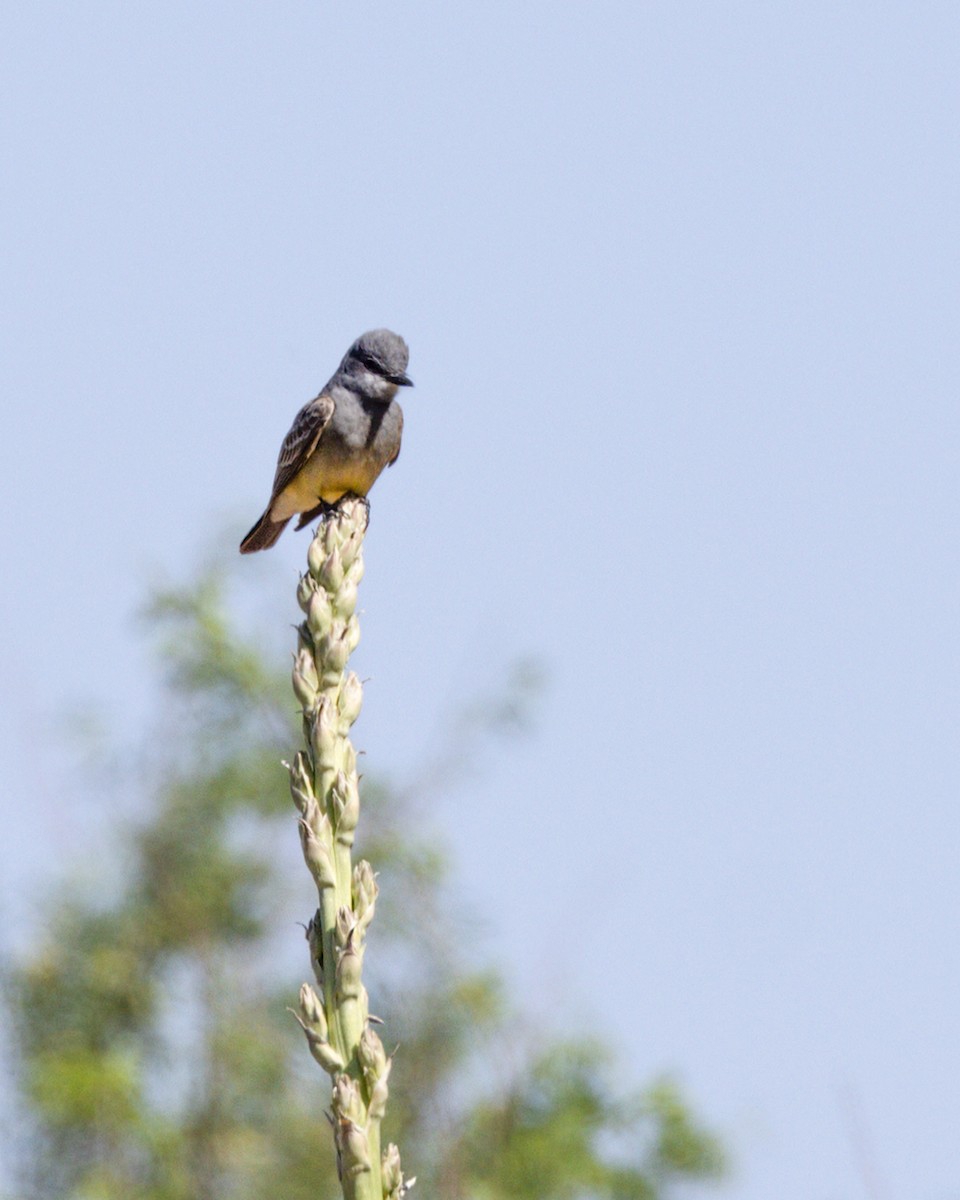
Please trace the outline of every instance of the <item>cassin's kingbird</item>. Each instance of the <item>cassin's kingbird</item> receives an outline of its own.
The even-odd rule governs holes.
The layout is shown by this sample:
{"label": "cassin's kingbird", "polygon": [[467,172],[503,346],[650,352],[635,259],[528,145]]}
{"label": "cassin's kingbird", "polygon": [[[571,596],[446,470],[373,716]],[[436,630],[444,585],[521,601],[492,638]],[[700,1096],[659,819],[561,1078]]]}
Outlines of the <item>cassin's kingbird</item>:
{"label": "cassin's kingbird", "polygon": [[385,328],[365,333],[352,344],[334,375],[317,396],[300,410],[282,444],[270,499],[262,516],[239,545],[242,554],[272,547],[293,515],[302,514],[296,528],[302,528],[326,508],[348,493],[364,497],[386,465],[391,465],[400,453],[403,413],[394,397],[400,386],[413,386],[405,371],[410,355],[403,338]]}

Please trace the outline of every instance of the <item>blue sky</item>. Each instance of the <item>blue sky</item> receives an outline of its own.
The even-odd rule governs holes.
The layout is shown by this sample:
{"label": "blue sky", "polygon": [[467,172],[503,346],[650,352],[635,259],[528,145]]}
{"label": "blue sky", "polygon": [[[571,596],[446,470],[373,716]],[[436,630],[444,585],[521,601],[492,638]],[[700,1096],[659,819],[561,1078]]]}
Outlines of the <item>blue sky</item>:
{"label": "blue sky", "polygon": [[[541,657],[551,676],[534,737],[511,747],[438,814],[472,901],[487,915],[493,946],[532,1013],[616,1038],[637,1081],[671,1068],[734,1147],[739,1169],[727,1192],[745,1200],[943,1200],[960,1195],[955,1145],[960,1116],[960,822],[958,289],[960,9],[950,4],[595,3],[130,5],[92,0],[11,7],[0,31],[4,185],[0,192],[0,353],[4,588],[0,635],[5,919],[20,925],[44,879],[97,839],[96,805],[80,800],[55,721],[88,701],[113,728],[132,733],[151,706],[135,609],[153,578],[184,578],[213,546],[235,543],[263,507],[281,436],[359,331],[387,323],[412,346],[403,456],[373,493],[360,673],[372,676],[359,739],[379,762],[412,770],[457,697],[492,687],[517,655]],[[248,562],[271,620],[286,622],[307,539],[287,534],[269,557]]]}

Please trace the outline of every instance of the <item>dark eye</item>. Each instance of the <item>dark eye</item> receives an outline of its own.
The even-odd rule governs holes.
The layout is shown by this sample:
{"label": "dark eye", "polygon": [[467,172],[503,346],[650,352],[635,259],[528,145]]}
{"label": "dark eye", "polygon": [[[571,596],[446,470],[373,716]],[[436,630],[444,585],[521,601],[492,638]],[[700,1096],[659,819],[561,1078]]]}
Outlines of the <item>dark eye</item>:
{"label": "dark eye", "polygon": [[384,367],[363,348],[357,348],[354,352],[354,358],[376,374],[382,375],[385,374]]}

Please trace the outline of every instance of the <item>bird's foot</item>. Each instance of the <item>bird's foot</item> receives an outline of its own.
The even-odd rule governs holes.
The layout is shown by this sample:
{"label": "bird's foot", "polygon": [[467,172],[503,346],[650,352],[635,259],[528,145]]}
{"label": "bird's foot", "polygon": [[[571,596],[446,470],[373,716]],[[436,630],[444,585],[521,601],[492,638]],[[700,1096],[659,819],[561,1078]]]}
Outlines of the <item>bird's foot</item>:
{"label": "bird's foot", "polygon": [[334,515],[340,512],[343,504],[348,500],[361,502],[365,510],[364,529],[369,525],[370,505],[367,497],[348,492],[332,503],[321,500],[315,507],[301,514],[296,529],[299,530],[318,518],[321,526]]}
{"label": "bird's foot", "polygon": [[364,507],[364,529],[368,528],[370,517],[370,504],[368,498],[352,492],[347,492],[336,501],[332,508],[339,511],[342,505],[347,501],[358,502]]}

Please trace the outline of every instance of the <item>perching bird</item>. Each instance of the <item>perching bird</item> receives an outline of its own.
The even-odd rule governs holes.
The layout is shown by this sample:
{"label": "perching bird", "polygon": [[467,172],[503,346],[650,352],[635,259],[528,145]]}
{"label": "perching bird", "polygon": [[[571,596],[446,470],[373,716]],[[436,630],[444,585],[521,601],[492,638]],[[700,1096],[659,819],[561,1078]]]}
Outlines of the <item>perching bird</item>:
{"label": "perching bird", "polygon": [[327,507],[349,493],[364,497],[386,465],[391,465],[400,453],[403,413],[394,397],[399,387],[413,385],[406,373],[410,352],[402,337],[386,329],[378,329],[365,333],[352,344],[334,375],[317,396],[300,410],[282,444],[270,499],[262,516],[239,545],[242,554],[272,547],[293,515],[302,514],[296,528],[302,528]]}

